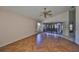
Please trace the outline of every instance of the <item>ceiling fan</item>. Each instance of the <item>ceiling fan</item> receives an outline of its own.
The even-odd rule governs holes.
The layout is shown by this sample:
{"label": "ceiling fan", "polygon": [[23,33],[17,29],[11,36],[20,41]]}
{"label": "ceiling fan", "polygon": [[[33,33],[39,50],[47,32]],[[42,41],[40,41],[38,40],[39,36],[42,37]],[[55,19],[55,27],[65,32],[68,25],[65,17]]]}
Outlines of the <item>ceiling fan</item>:
{"label": "ceiling fan", "polygon": [[42,17],[47,18],[48,16],[52,16],[52,11],[50,9],[48,12],[46,8],[44,8],[44,9],[40,16],[44,16]]}

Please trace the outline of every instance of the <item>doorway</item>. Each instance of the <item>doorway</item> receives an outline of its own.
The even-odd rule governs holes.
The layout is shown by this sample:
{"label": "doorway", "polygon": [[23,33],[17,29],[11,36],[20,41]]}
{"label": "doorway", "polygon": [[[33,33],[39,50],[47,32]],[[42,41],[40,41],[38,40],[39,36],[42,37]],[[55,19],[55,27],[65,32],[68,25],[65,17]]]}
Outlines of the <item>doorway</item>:
{"label": "doorway", "polygon": [[62,36],[63,32],[63,22],[54,22],[52,23],[43,23],[43,32],[49,32],[55,34],[61,34]]}

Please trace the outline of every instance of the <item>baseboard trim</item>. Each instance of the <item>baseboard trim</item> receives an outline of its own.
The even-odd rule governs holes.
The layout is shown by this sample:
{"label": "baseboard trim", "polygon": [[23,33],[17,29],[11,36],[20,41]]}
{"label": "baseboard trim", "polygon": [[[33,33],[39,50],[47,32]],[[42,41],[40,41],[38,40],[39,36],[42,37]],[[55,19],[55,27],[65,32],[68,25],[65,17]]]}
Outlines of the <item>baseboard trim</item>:
{"label": "baseboard trim", "polygon": [[26,36],[23,37],[18,39],[11,42],[6,43],[2,45],[0,45],[0,47],[3,47],[16,42],[21,40],[26,39],[32,36],[35,36],[37,34],[36,33]]}

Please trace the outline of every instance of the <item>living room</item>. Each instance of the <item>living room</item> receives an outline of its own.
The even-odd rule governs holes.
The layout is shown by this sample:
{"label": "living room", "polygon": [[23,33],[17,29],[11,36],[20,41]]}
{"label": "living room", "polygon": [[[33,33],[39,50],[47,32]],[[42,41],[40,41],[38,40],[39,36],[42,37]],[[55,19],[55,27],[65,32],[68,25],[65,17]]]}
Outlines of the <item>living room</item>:
{"label": "living room", "polygon": [[67,52],[79,51],[79,38],[78,40],[79,36],[78,36],[79,31],[79,27],[78,26],[79,22],[78,18],[79,19],[78,15],[79,13],[79,7],[73,6],[0,6],[0,28],[1,26],[0,33],[0,51],[8,51],[6,52],[12,51],[10,52],[17,51],[37,51],[35,52],[40,51],[40,52],[43,51],[69,51]]}

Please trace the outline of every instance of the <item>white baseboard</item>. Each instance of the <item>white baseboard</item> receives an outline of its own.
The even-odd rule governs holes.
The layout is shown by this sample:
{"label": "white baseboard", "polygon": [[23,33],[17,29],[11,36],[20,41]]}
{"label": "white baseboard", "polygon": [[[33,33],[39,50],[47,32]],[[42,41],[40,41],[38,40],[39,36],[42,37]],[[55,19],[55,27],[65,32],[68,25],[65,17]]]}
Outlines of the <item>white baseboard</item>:
{"label": "white baseboard", "polygon": [[21,37],[15,40],[13,40],[4,44],[0,45],[0,47],[2,47],[12,43],[17,41],[28,37],[36,34],[35,32],[34,34],[26,35],[28,36]]}

